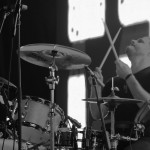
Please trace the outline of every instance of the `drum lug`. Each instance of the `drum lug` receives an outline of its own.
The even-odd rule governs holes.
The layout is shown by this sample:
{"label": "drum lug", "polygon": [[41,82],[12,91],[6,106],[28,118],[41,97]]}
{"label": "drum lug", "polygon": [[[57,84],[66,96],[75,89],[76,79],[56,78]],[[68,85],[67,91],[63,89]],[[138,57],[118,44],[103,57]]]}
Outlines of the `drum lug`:
{"label": "drum lug", "polygon": [[25,112],[23,112],[21,116],[22,120],[23,119],[26,117],[27,113]]}
{"label": "drum lug", "polygon": [[49,119],[51,117],[54,112],[54,116],[55,118],[55,113],[53,108],[51,113],[50,111],[48,114]]}
{"label": "drum lug", "polygon": [[26,110],[27,110],[29,106],[29,100],[25,103],[24,108]]}
{"label": "drum lug", "polygon": [[46,123],[46,130],[48,130],[50,126],[50,120],[47,120]]}

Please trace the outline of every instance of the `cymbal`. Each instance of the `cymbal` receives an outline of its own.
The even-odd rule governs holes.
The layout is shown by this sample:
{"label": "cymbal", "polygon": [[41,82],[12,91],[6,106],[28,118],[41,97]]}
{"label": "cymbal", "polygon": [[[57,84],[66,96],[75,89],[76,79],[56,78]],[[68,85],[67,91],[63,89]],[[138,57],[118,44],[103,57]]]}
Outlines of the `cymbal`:
{"label": "cymbal", "polygon": [[9,95],[8,93],[8,80],[4,79],[5,78],[0,77],[0,92],[1,92],[0,95],[4,96],[3,95],[3,92],[1,90],[3,88],[5,90],[5,94],[8,96],[9,96],[9,100],[13,100],[16,96],[17,92],[17,88],[13,83],[9,82]]}
{"label": "cymbal", "polygon": [[91,58],[85,53],[76,49],[64,46],[52,44],[40,43],[36,43],[38,44],[31,44],[24,46],[23,45],[20,49],[20,57],[24,60],[28,62],[39,66],[46,67],[48,67],[47,68],[51,66],[53,61],[53,52],[56,52],[55,59],[55,63],[59,70],[60,69],[68,69],[66,70],[73,69],[78,69],[82,68],[86,65],[90,65],[91,62]]}
{"label": "cymbal", "polygon": [[[0,77],[0,86],[4,86],[2,85],[7,86],[8,86],[8,80],[4,79],[5,78]],[[9,86],[13,88],[17,88],[13,83],[9,82]]]}
{"label": "cymbal", "polygon": [[[114,103],[118,104],[127,103],[139,103],[144,101],[141,100],[133,99],[125,98],[121,98],[117,96],[112,96],[114,97],[109,96],[111,97],[102,97],[98,98],[98,102],[101,103]],[[88,99],[83,99],[83,101],[86,101],[92,103],[97,103],[97,99],[95,98],[86,98]]]}

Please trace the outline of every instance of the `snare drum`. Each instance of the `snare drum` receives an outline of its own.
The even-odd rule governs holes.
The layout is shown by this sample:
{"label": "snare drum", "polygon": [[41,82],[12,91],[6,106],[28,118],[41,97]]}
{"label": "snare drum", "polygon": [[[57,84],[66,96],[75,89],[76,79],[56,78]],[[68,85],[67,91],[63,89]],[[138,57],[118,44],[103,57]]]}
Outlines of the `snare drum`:
{"label": "snare drum", "polygon": [[[25,141],[35,144],[46,142],[50,139],[50,114],[51,116],[50,107],[52,107],[51,103],[47,100],[38,97],[32,96],[24,96],[21,103],[22,115],[22,139]],[[54,116],[53,120],[54,128],[54,132],[56,132],[60,124],[60,123],[64,118],[64,113],[63,111],[58,105],[54,104]]]}
{"label": "snare drum", "polygon": [[79,149],[79,147],[78,142],[79,144],[78,138],[78,134],[79,134],[77,130],[78,129],[73,130],[69,128],[60,128],[57,133],[56,139],[55,141],[55,145],[57,149],[64,149],[62,148],[69,149]]}
{"label": "snare drum", "polygon": [[100,131],[95,130],[87,128],[85,128],[84,131],[83,144],[82,148],[84,149],[97,150],[102,150],[104,145],[104,141],[103,139],[102,132]]}

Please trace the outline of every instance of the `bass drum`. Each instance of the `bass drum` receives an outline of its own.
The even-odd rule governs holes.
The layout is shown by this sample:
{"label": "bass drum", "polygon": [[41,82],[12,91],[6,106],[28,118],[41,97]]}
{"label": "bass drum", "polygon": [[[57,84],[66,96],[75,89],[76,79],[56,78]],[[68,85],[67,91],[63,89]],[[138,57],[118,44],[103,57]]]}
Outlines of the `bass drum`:
{"label": "bass drum", "polygon": [[132,144],[124,149],[125,150],[150,150],[150,137],[148,138],[149,137],[140,139],[133,144]]}
{"label": "bass drum", "polygon": [[[15,142],[11,139],[0,139],[0,150],[18,150],[18,142]],[[22,143],[22,147],[21,150],[27,150],[27,146],[26,143]]]}
{"label": "bass drum", "polygon": [[[22,139],[27,142],[34,144],[45,143],[49,141],[51,129],[50,118],[50,107],[52,107],[54,108],[54,119],[53,117],[54,125],[54,132],[56,132],[57,131],[60,124],[64,119],[64,113],[63,111],[58,105],[54,104],[54,106],[50,105],[52,104],[47,100],[38,97],[32,96],[24,96],[21,103],[22,115]],[[17,118],[17,114],[15,117],[15,121]]]}

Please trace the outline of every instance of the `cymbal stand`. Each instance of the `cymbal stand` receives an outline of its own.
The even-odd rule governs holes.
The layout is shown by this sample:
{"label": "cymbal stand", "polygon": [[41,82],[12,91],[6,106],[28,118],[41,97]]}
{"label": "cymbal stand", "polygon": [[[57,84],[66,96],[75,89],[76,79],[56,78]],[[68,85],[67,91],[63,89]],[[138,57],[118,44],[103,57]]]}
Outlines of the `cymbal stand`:
{"label": "cymbal stand", "polygon": [[[109,107],[108,105],[111,115],[111,134],[110,138],[111,146],[111,150],[117,150],[118,140],[115,135],[115,111],[116,105],[114,101],[112,99],[109,104],[108,102]],[[115,88],[114,85],[114,79],[112,76],[112,83],[111,92],[111,96],[114,97],[115,95],[116,86]]]}
{"label": "cymbal stand", "polygon": [[104,124],[104,119],[102,111],[100,102],[98,100],[98,96],[97,85],[96,87],[97,83],[96,80],[97,82],[97,77],[94,75],[90,76],[92,77],[92,83],[94,87],[96,95],[98,109],[99,109],[100,116],[102,124],[102,127],[103,131],[102,129],[103,133],[105,142],[106,149],[109,150],[110,150],[110,146],[111,148],[110,143],[107,132],[106,131],[105,122]]}
{"label": "cymbal stand", "polygon": [[109,104],[109,108],[111,115],[111,133],[110,140],[111,146],[111,150],[117,150],[118,141],[116,137],[115,139],[116,135],[115,137],[115,110],[116,106],[114,102],[110,102]]}
{"label": "cymbal stand", "polygon": [[55,110],[54,105],[54,96],[55,84],[58,84],[59,80],[59,78],[57,77],[55,77],[55,72],[57,69],[56,65],[55,64],[55,57],[57,53],[56,51],[52,51],[53,59],[52,65],[49,67],[49,77],[46,77],[45,79],[48,85],[49,85],[50,95],[50,99],[51,103],[49,104],[50,110],[50,132],[51,130],[50,139],[50,150],[54,150],[55,146],[54,148],[55,144],[54,146],[55,141],[53,140],[55,140],[54,133],[54,108]]}

